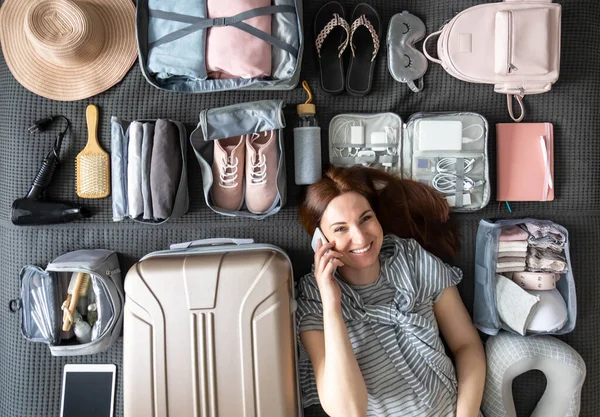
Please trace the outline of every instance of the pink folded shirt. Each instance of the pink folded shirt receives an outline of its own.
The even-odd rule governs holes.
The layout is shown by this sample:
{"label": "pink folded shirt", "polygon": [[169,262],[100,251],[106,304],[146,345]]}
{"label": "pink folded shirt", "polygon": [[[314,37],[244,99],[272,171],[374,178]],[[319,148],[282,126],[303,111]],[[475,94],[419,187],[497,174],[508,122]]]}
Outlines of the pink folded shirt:
{"label": "pink folded shirt", "polygon": [[503,227],[499,239],[501,241],[526,241],[529,235],[530,234],[517,226],[512,226],[508,227]]}
{"label": "pink folded shirt", "polygon": [[[206,55],[206,63],[209,78],[217,79],[226,78],[246,78],[263,77],[271,75],[271,45],[260,39],[235,27],[227,26],[223,27],[212,27],[207,32]],[[271,6],[271,0],[207,0],[207,10],[209,18],[222,17],[231,17],[245,11],[261,7]],[[271,35],[271,15],[253,17],[243,22]]]}

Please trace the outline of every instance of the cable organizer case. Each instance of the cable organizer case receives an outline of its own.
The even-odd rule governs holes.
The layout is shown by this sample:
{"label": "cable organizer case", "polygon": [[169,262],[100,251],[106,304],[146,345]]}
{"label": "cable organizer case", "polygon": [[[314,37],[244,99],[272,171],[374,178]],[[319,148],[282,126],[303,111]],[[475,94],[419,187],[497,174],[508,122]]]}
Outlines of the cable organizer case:
{"label": "cable organizer case", "polygon": [[[290,90],[295,88],[299,81],[304,42],[302,26],[302,0],[273,0],[264,7],[259,7],[224,17],[208,17],[208,0],[200,0],[192,2],[181,0],[141,0],[137,2],[136,25],[139,61],[142,73],[149,83],[158,89],[194,93],[202,93],[240,89],[273,90]],[[241,34],[250,35],[253,41],[265,42],[270,51],[271,69],[269,76],[248,78],[232,77],[229,73],[220,78],[209,78],[209,69],[207,63],[208,34],[212,29],[234,28]],[[270,34],[254,26],[252,20],[258,17],[270,17]],[[213,45],[226,48],[220,55],[229,56],[237,49],[228,50],[221,41]],[[242,61],[238,64],[245,68],[254,64],[251,56],[249,62]],[[223,33],[215,33],[211,36],[222,37]],[[227,8],[226,3],[220,8]]]}
{"label": "cable organizer case", "polygon": [[[285,118],[283,113],[284,101],[268,100],[242,103],[219,108],[202,110],[199,116],[199,122],[196,129],[191,134],[190,141],[200,166],[201,170],[203,189],[207,206],[217,213],[228,216],[263,219],[276,213],[285,205],[287,192],[284,144],[284,138]],[[245,202],[239,210],[231,210],[215,206],[212,194],[212,189],[214,181],[212,169],[214,154],[214,140],[223,139],[241,135],[264,132],[274,130],[277,136],[278,148],[277,181],[276,179],[277,195],[271,207],[263,213],[258,214],[248,211]],[[245,181],[242,173],[238,173],[240,180]],[[273,167],[266,166],[267,170]]]}
{"label": "cable organizer case", "polygon": [[567,266],[567,272],[561,273],[561,277],[556,283],[556,288],[566,303],[567,309],[567,321],[562,327],[552,332],[538,332],[534,334],[549,334],[562,335],[570,332],[575,328],[577,313],[577,302],[575,285],[570,258],[568,231],[563,226],[548,220],[526,219],[506,219],[493,222],[484,220],[480,221],[476,237],[475,272],[475,281],[473,319],[475,326],[484,333],[494,336],[502,329],[515,334],[517,333],[501,322],[497,309],[496,283],[495,279],[498,253],[499,238],[503,227],[518,225],[529,222],[541,223],[553,226],[565,235],[564,254]]}
{"label": "cable organizer case", "polygon": [[286,253],[278,247],[267,244],[254,244],[252,239],[208,239],[172,245],[171,249],[148,254],[130,269],[125,280],[126,293],[123,348],[123,393],[125,417],[168,416],[210,416],[285,417],[302,416],[297,371],[294,282],[291,262]]}
{"label": "cable organizer case", "polygon": [[330,163],[339,166],[362,165],[397,173],[403,178],[411,178],[433,187],[443,194],[454,212],[469,212],[483,209],[490,201],[489,167],[487,149],[489,128],[487,120],[479,114],[470,112],[418,113],[411,115],[405,124],[397,114],[389,112],[373,114],[341,114],[334,117],[329,124],[329,149]]}
{"label": "cable organizer case", "polygon": [[[129,212],[128,197],[128,147],[131,122],[122,121],[119,117],[111,116],[111,156],[112,176],[111,180],[112,188],[112,201],[113,221],[118,222],[128,218],[140,223],[155,225],[162,224],[170,220],[183,216],[189,210],[189,203],[187,169],[187,134],[184,125],[178,121],[168,120],[177,127],[179,134],[179,144],[181,153],[182,165],[179,181],[173,204],[171,215],[164,219],[146,219],[142,214],[136,217],[132,216]],[[155,123],[157,119],[141,119],[136,121],[143,123]]]}
{"label": "cable organizer case", "polygon": [[[49,347],[52,356],[69,356],[95,354],[108,350],[120,336],[123,318],[124,293],[117,253],[102,249],[78,250],[61,255],[48,264],[45,270],[37,266],[31,265],[23,267],[20,273],[21,289],[20,298],[10,301],[11,311],[16,312],[20,310],[22,334],[28,341],[46,343]],[[96,302],[98,318],[92,327],[91,342],[81,344],[74,338],[73,325],[68,332],[62,331],[63,317],[62,305],[67,296],[70,281],[76,273],[84,272],[91,276],[87,296],[88,303]]]}

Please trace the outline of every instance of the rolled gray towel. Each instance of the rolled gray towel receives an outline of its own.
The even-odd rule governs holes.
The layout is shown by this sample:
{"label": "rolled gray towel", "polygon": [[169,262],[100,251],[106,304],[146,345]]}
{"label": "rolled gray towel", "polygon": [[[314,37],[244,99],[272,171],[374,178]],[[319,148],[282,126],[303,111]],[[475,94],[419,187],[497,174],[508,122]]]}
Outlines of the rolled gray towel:
{"label": "rolled gray towel", "polygon": [[166,219],[171,215],[181,175],[182,165],[182,160],[179,139],[179,132],[176,126],[167,120],[163,119],[158,119],[155,124],[154,141],[152,150],[150,174],[150,183],[152,202],[152,207],[154,218],[159,219]]}

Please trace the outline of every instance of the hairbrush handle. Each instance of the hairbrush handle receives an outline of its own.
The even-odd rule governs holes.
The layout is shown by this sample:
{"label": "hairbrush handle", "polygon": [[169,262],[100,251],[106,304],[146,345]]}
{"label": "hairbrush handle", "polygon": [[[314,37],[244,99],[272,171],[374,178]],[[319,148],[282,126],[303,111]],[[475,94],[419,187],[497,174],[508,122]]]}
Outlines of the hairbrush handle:
{"label": "hairbrush handle", "polygon": [[88,141],[85,147],[87,147],[93,144],[99,146],[97,135],[97,132],[99,120],[99,111],[97,106],[93,104],[89,104],[86,109],[86,118],[88,130]]}
{"label": "hairbrush handle", "polygon": [[64,313],[63,316],[63,324],[62,331],[69,331],[71,327],[74,313],[80,296],[80,291],[85,279],[86,274],[82,272],[79,272],[76,279],[72,294],[69,294],[70,298],[68,297],[63,306]]}

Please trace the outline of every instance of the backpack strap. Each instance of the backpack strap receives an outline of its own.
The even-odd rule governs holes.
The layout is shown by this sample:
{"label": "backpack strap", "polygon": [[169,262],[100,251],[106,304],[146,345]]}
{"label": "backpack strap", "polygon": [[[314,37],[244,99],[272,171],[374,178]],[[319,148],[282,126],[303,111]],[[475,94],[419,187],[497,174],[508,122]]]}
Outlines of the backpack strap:
{"label": "backpack strap", "polygon": [[[525,115],[525,107],[524,109],[523,99],[521,95],[513,94],[508,94],[506,95],[507,99],[507,103],[508,111],[510,116],[515,122],[519,122],[522,121]],[[513,99],[514,97],[517,101],[519,105],[520,109],[520,116],[517,118],[515,118],[513,110]]]}
{"label": "backpack strap", "polygon": [[427,36],[424,41],[422,46],[423,52],[427,59],[431,61],[439,64],[443,66],[442,61],[439,59],[433,58],[427,51],[427,43],[429,39],[435,36],[439,36],[442,32],[442,30],[441,30],[434,32]]}

